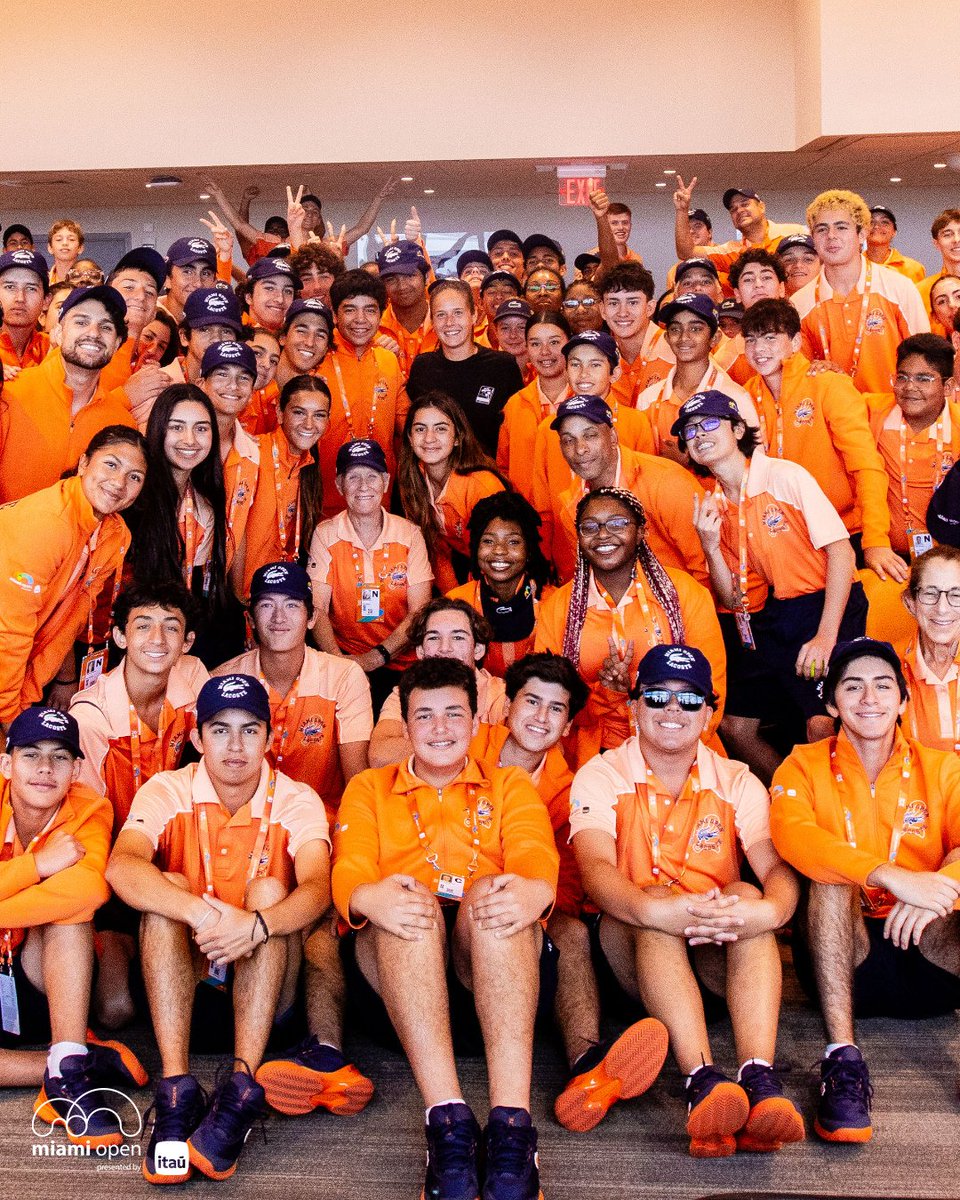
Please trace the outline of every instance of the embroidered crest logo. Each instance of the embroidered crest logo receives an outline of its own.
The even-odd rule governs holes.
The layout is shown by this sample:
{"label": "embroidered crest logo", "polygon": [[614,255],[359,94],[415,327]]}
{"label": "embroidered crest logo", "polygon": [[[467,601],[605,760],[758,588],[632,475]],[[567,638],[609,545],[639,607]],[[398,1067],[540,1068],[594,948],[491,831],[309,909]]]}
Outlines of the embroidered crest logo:
{"label": "embroidered crest logo", "polygon": [[[490,830],[492,823],[493,806],[489,796],[481,795],[477,798],[476,805],[476,817],[478,826],[484,829]],[[472,825],[470,811],[466,809],[465,824],[468,828]]]}
{"label": "embroidered crest logo", "polygon": [[307,715],[301,722],[298,729],[303,744],[313,745],[319,743],[323,738],[326,728],[326,723],[320,715]]}
{"label": "embroidered crest logo", "polygon": [[805,398],[798,405],[795,411],[794,418],[794,424],[798,427],[810,426],[813,422],[815,410],[813,399]]}
{"label": "embroidered crest logo", "polygon": [[790,527],[783,511],[779,505],[771,503],[765,507],[762,518],[763,523],[769,533],[773,536],[789,531]]}
{"label": "embroidered crest logo", "polygon": [[885,329],[886,321],[883,311],[879,309],[873,309],[868,312],[865,323],[865,331],[871,333],[881,333]]}
{"label": "embroidered crest logo", "polygon": [[723,827],[719,817],[715,814],[709,813],[700,818],[695,827],[693,837],[693,850],[697,853],[709,852],[719,854],[722,846]]}
{"label": "embroidered crest logo", "polygon": [[911,835],[922,841],[926,836],[928,825],[928,806],[922,801],[918,800],[910,803],[905,810],[903,820],[903,835]]}

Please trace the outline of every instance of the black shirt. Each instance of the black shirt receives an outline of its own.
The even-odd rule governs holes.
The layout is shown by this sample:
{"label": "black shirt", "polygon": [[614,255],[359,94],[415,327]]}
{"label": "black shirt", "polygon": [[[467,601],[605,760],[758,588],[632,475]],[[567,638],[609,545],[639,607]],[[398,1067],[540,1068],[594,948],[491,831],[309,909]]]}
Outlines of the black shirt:
{"label": "black shirt", "polygon": [[491,457],[495,457],[503,409],[507,400],[524,386],[522,375],[516,361],[510,354],[479,346],[476,353],[469,358],[457,361],[448,360],[440,349],[417,355],[412,364],[407,385],[408,396],[414,402],[429,390],[438,389],[453,398],[461,407],[480,444]]}

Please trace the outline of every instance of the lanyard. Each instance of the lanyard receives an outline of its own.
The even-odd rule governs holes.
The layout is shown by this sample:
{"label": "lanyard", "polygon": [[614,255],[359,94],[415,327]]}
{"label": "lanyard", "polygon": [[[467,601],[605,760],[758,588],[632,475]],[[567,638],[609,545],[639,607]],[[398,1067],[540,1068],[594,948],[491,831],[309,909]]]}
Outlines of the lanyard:
{"label": "lanyard", "polygon": [[[907,484],[907,422],[901,417],[900,430],[899,451],[901,499],[907,536],[911,537],[915,531],[910,514]],[[935,431],[937,460],[936,477],[932,491],[936,491],[945,477],[943,449],[944,445],[944,426],[946,407],[937,422]]]}
{"label": "lanyard", "polygon": [[774,396],[771,389],[771,397],[773,401],[776,416],[775,431],[776,445],[775,454],[771,447],[771,442],[769,437],[761,399],[758,396],[757,410],[760,423],[762,441],[767,448],[768,455],[781,459],[784,457],[783,447],[784,437],[783,412],[780,400]]}
{"label": "lanyard", "polygon": [[294,537],[294,546],[292,554],[288,551],[287,544],[288,535],[286,519],[286,511],[282,495],[283,485],[278,444],[274,438],[271,447],[276,497],[276,514],[278,535],[281,553],[285,561],[295,561],[299,558],[300,548],[302,515],[299,491],[299,472],[297,482],[297,493],[295,505],[296,513]]}
{"label": "lanyard", "polygon": [[192,484],[188,484],[184,496],[184,538],[186,551],[185,577],[188,588],[191,584],[195,563],[196,554],[197,530],[194,515],[195,504]]}
{"label": "lanyard", "polygon": [[[750,463],[747,459],[740,486],[738,509],[738,580],[741,612],[748,612],[748,537],[746,521],[746,502]],[[713,495],[719,503],[725,499],[721,486],[717,484]]]}
{"label": "lanyard", "polygon": [[[890,864],[895,862],[904,832],[909,783],[912,767],[912,754],[908,745],[905,750],[901,766],[901,783],[897,806],[893,822],[887,860]],[[852,848],[857,849],[856,833],[851,810],[844,804],[843,813],[846,839]],[[830,743],[830,754],[831,766],[837,783],[842,789],[845,781],[836,763],[836,754],[837,740],[834,736]]]}
{"label": "lanyard", "polygon": [[[847,372],[850,377],[854,377],[857,371],[864,337],[872,284],[872,261],[867,258],[864,289],[858,330],[855,340],[851,365]],[[818,315],[818,331],[824,358],[830,360],[830,341],[826,323],[821,305],[821,275],[818,274],[815,286],[815,305]]]}
{"label": "lanyard", "polygon": [[[286,744],[289,733],[287,725],[294,707],[299,697],[300,676],[298,675],[284,703],[282,716],[279,720],[274,716],[274,730],[272,744],[276,769],[281,767],[286,750]],[[269,694],[270,689],[262,670],[258,670],[258,680]]]}
{"label": "lanyard", "polygon": [[[956,682],[953,706],[954,751],[960,754],[960,675],[959,673]],[[915,684],[909,688],[910,696],[908,703],[908,710],[912,736],[914,740],[921,741],[920,737],[914,695],[918,688],[919,684]],[[908,647],[904,655],[905,661],[909,664],[910,656],[919,652],[919,646],[915,640]],[[947,688],[949,695],[949,684],[945,684]]]}
{"label": "lanyard", "polygon": [[[468,814],[465,822],[471,830],[472,842],[472,857],[466,875],[466,883],[470,880],[479,867],[479,850],[480,846],[477,797],[481,785],[474,783],[466,784],[468,795]],[[407,801],[410,814],[416,830],[418,839],[428,865],[438,873],[442,873],[438,854],[433,848],[423,827],[419,809],[408,792]],[[438,797],[442,800],[442,789],[438,789]]]}
{"label": "lanyard", "polygon": [[[639,565],[635,567],[634,577],[625,596],[629,598],[632,592],[640,604],[650,647],[664,643],[663,632],[657,617],[653,614],[647,600]],[[625,651],[628,640],[621,606],[616,604],[594,573],[594,582],[601,597],[610,608],[615,632],[621,651]]]}
{"label": "lanyard", "polygon": [[[251,856],[246,878],[247,884],[266,874],[265,865],[260,862],[267,838],[277,778],[276,771],[270,768],[263,813]],[[195,810],[205,881],[205,891],[209,894],[214,894],[212,859],[206,804],[196,804]]]}
{"label": "lanyard", "polygon": [[[133,792],[137,792],[142,782],[142,754],[141,750],[142,726],[137,710],[131,700],[129,707],[129,718],[131,757],[133,777]],[[163,721],[164,704],[158,724],[156,740],[161,749],[160,758],[160,770],[172,769],[176,765],[175,761],[168,762],[162,746],[165,729]]]}
{"label": "lanyard", "polygon": [[[662,385],[656,398],[651,406],[651,423],[657,454],[660,454],[661,438],[659,430],[660,424],[660,414],[665,398],[667,388],[675,377],[676,367]],[[714,365],[709,369],[706,380],[695,390],[698,392],[712,389],[718,377],[719,371],[718,367]],[[674,395],[671,390],[671,400]]]}
{"label": "lanyard", "polygon": [[[349,434],[349,440],[353,440],[358,436],[354,430],[352,414],[342,374],[342,369],[335,353],[331,358],[337,381]],[[373,389],[370,415],[366,437],[373,440],[378,398],[377,384],[375,384]]]}
{"label": "lanyard", "polygon": [[[643,805],[645,795],[649,816],[649,829],[651,844],[651,854],[652,872],[655,880],[659,881],[661,873],[662,839],[658,792],[652,784],[653,773],[648,766],[646,773],[647,779],[645,783],[636,783],[635,787],[638,800]],[[697,801],[701,790],[698,762],[694,761],[689,778],[692,795],[692,813],[691,822],[695,821]],[[695,823],[689,835],[680,874],[668,881],[670,885],[678,885],[684,876],[695,839]]]}

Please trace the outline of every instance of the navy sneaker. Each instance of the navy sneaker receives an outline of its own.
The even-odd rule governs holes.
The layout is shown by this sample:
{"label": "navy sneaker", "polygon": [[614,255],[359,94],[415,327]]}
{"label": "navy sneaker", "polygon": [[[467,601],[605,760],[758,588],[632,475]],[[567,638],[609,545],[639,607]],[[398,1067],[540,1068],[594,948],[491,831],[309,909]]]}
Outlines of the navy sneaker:
{"label": "navy sneaker", "polygon": [[235,1172],[240,1154],[255,1121],[263,1116],[265,1109],[265,1091],[248,1072],[235,1071],[216,1087],[209,1107],[200,1123],[187,1140],[190,1163],[210,1179],[221,1180],[228,1178]]}
{"label": "navy sneaker", "polygon": [[803,1141],[805,1137],[803,1120],[797,1109],[785,1095],[778,1073],[774,1067],[758,1063],[750,1063],[742,1068],[739,1081],[749,1100],[750,1108],[746,1125],[737,1134],[737,1150],[752,1152],[770,1152],[778,1150],[786,1143]]}
{"label": "navy sneaker", "polygon": [[736,1135],[747,1122],[750,1104],[745,1090],[711,1065],[703,1065],[691,1075],[686,1084],[686,1097],[688,1105],[687,1131],[690,1136],[689,1154],[696,1157],[725,1157],[736,1153]]}
{"label": "navy sneaker", "polygon": [[[154,1120],[151,1136],[142,1164],[142,1173],[147,1181],[154,1184],[176,1184],[186,1182],[192,1173],[186,1146],[187,1140],[202,1120],[206,1107],[206,1095],[198,1082],[190,1073],[160,1079],[152,1108]],[[157,1148],[162,1144],[164,1148],[158,1156]],[[181,1148],[171,1147],[169,1143],[178,1143]]]}
{"label": "navy sneaker", "polygon": [[870,1084],[868,1068],[856,1046],[846,1045],[838,1048],[820,1062],[821,1079],[819,1103],[814,1128],[819,1137],[827,1141],[843,1143],[864,1143],[872,1138],[870,1110],[873,1090]]}
{"label": "navy sneaker", "polygon": [[453,1103],[432,1107],[426,1127],[427,1153],[426,1175],[421,1200],[479,1200],[479,1191],[477,1164],[477,1152],[480,1136],[480,1129],[472,1111],[466,1104]]}
{"label": "navy sneaker", "polygon": [[53,1076],[45,1070],[42,1086],[35,1103],[34,1117],[52,1125],[61,1123],[70,1142],[93,1149],[102,1146],[119,1145],[123,1140],[121,1121],[116,1109],[123,1098],[97,1073],[91,1054],[64,1057],[60,1063],[61,1075]]}
{"label": "navy sneaker", "polygon": [[498,1106],[491,1111],[484,1137],[485,1163],[485,1176],[482,1196],[484,1200],[542,1200],[537,1149],[537,1130],[532,1126],[530,1114],[523,1109]]}

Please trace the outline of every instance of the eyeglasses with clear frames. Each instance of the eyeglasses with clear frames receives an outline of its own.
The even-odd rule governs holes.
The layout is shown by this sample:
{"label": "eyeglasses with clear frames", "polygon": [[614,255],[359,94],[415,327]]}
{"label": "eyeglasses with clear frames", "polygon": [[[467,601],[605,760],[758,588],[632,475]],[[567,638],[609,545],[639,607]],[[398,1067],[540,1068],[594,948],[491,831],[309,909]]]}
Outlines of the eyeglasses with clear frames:
{"label": "eyeglasses with clear frames", "polygon": [[616,533],[622,532],[636,523],[633,518],[618,516],[601,521],[589,518],[580,521],[578,530],[588,536],[593,536],[601,531]]}
{"label": "eyeglasses with clear frames", "polygon": [[600,302],[594,297],[586,297],[581,299],[571,298],[566,299],[562,302],[562,306],[571,311],[579,307],[590,308],[595,306]]}

